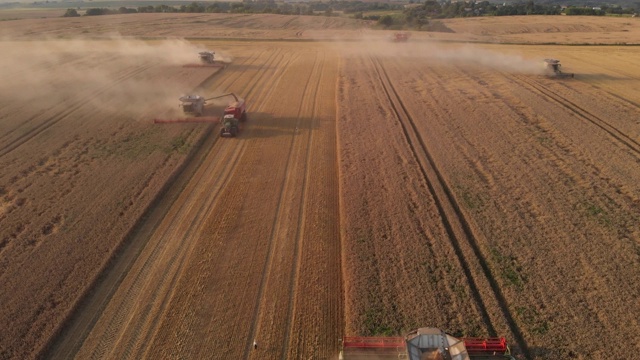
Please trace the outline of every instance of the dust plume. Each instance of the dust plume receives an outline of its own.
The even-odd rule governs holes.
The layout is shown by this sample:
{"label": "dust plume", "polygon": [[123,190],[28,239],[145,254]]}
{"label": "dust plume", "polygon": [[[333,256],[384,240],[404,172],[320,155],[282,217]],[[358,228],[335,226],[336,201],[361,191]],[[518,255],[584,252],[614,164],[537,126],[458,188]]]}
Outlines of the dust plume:
{"label": "dust plume", "polygon": [[374,55],[383,58],[401,58],[414,60],[417,66],[439,65],[437,66],[449,65],[471,67],[478,69],[488,69],[511,73],[530,74],[541,74],[545,71],[541,61],[528,59],[520,55],[489,49],[480,45],[466,44],[444,43],[413,37],[407,42],[393,43],[393,32],[386,32],[368,33],[364,32],[360,35],[359,41],[342,42],[336,38],[336,50],[346,56]]}
{"label": "dust plume", "polygon": [[[190,92],[191,88],[180,88],[177,76],[187,75],[174,70],[184,64],[199,62],[198,52],[206,50],[183,40],[142,41],[114,36],[108,39],[84,39],[29,41],[14,42],[9,40],[0,42],[0,51],[3,55],[0,59],[0,95],[4,102],[22,102],[31,109],[44,109],[62,103],[72,105],[80,103],[121,115],[139,116],[153,109],[176,107],[178,95]],[[217,54],[229,62],[232,58],[227,55]]]}

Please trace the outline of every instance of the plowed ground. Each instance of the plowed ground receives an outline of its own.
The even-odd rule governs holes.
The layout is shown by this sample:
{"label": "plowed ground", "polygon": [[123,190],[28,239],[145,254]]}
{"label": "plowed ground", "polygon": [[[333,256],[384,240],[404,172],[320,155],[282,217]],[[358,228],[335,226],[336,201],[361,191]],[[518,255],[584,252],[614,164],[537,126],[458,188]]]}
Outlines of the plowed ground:
{"label": "plowed ground", "polygon": [[[640,87],[640,51],[630,47],[456,46],[419,42],[400,44],[381,42],[209,42],[202,45],[234,56],[225,70],[182,68],[179,63],[146,56],[122,63],[120,51],[90,54],[59,52],[55,64],[84,70],[109,68],[96,76],[53,76],[41,92],[31,84],[49,71],[45,62],[40,73],[2,72],[18,92],[1,86],[0,188],[2,192],[0,252],[0,358],[115,358],[336,359],[341,335],[397,335],[421,326],[436,326],[460,336],[507,336],[518,359],[579,358],[624,358],[640,345],[638,320],[640,289]],[[248,100],[249,119],[238,138],[219,139],[217,125],[195,124],[152,125],[150,117],[172,116],[171,94],[194,91],[206,95],[233,91]],[[540,75],[530,64],[550,55],[561,58],[576,78],[559,80]],[[104,49],[121,49],[121,41],[104,41]],[[609,336],[602,346],[603,334],[616,334],[624,325],[624,336]],[[138,43],[127,52],[146,47]]]}

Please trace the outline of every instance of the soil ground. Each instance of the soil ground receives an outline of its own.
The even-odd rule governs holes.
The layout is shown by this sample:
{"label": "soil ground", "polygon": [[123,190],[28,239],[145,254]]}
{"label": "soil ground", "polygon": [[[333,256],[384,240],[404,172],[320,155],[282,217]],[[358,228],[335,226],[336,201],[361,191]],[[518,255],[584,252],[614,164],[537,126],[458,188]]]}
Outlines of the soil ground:
{"label": "soil ground", "polygon": [[[1,22],[2,82],[0,93],[0,298],[0,358],[336,358],[342,335],[400,335],[419,326],[435,326],[460,336],[506,336],[517,359],[617,359],[640,347],[636,314],[640,312],[640,185],[640,48],[625,46],[569,46],[522,44],[546,40],[544,22],[557,24],[557,41],[607,43],[613,30],[628,35],[624,42],[637,42],[635,19],[580,18],[584,27],[576,28],[568,17],[544,17],[514,25],[510,18],[455,20],[445,22],[455,33],[418,33],[407,43],[388,42],[389,33],[358,29],[356,21],[265,15],[239,20],[234,16],[152,14],[72,19],[27,19]],[[219,94],[233,92],[247,99],[249,118],[238,138],[218,138],[218,124],[153,124],[152,118],[178,118],[176,97],[184,93]],[[182,68],[202,49],[213,49],[230,61],[225,68]],[[558,57],[574,78],[557,79],[543,75],[541,59]],[[220,39],[163,40],[164,35],[195,36],[194,20],[209,24],[198,36]],[[602,334],[616,334],[624,323],[626,336],[608,337],[608,346],[601,346]],[[78,35],[104,36],[116,28],[120,34],[99,41]],[[223,102],[210,105],[208,116],[220,114]],[[487,40],[519,45],[458,43]],[[134,36],[159,37],[155,40],[134,40]],[[62,39],[38,40],[41,35]]]}

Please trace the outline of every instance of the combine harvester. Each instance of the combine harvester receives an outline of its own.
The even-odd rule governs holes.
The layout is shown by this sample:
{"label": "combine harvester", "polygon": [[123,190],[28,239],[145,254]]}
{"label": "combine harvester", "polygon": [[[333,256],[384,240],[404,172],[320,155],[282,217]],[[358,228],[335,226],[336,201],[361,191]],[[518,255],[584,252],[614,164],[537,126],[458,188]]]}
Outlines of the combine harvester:
{"label": "combine harvester", "polygon": [[426,360],[515,360],[511,355],[505,338],[464,338],[460,339],[452,336],[437,328],[421,328],[411,332],[404,337],[343,337],[342,342],[342,348],[339,355],[339,360],[389,360],[393,359]]}
{"label": "combine harvester", "polygon": [[561,65],[559,60],[555,59],[544,59],[545,70],[547,75],[551,77],[562,78],[574,77],[574,73],[563,73],[561,70]]}
{"label": "combine harvester", "polygon": [[[233,93],[225,94],[205,99],[204,97],[197,95],[186,95],[179,98],[180,102],[179,106],[181,107],[184,113],[191,116],[183,118],[165,119],[154,119],[153,122],[157,124],[178,123],[222,123],[221,136],[226,137],[235,137],[241,129],[240,122],[247,121],[246,106],[245,101],[239,98]],[[212,100],[222,98],[230,95],[235,100],[228,104],[224,110],[222,117],[218,116],[202,116],[205,111],[206,102]]]}
{"label": "combine harvester", "polygon": [[202,51],[204,52],[199,52],[200,62],[199,64],[187,64],[182,67],[196,68],[203,67],[223,67],[225,66],[224,62],[215,59],[215,52],[211,51]]}

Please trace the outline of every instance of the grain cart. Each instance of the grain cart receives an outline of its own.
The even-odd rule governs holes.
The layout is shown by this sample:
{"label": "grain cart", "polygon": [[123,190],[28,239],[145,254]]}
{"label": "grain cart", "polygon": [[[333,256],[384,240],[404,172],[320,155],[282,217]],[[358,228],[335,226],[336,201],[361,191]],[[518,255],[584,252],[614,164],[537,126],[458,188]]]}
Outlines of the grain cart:
{"label": "grain cart", "polygon": [[243,99],[238,99],[234,94],[227,94],[221,96],[233,96],[235,101],[231,103],[225,108],[223,118],[221,122],[222,126],[220,132],[221,137],[236,137],[241,129],[241,122],[245,122],[247,120],[246,109],[246,105]]}
{"label": "grain cart", "polygon": [[545,71],[548,76],[559,78],[566,78],[570,77],[573,78],[575,74],[571,73],[563,73],[561,69],[561,65],[559,60],[555,59],[544,59],[544,61]]}
{"label": "grain cart", "polygon": [[377,359],[375,360],[396,359],[420,360],[427,359],[468,360],[515,360],[511,355],[510,350],[504,338],[457,338],[437,328],[421,328],[411,332],[404,337],[344,337],[341,342],[341,349],[339,355],[339,360]]}

